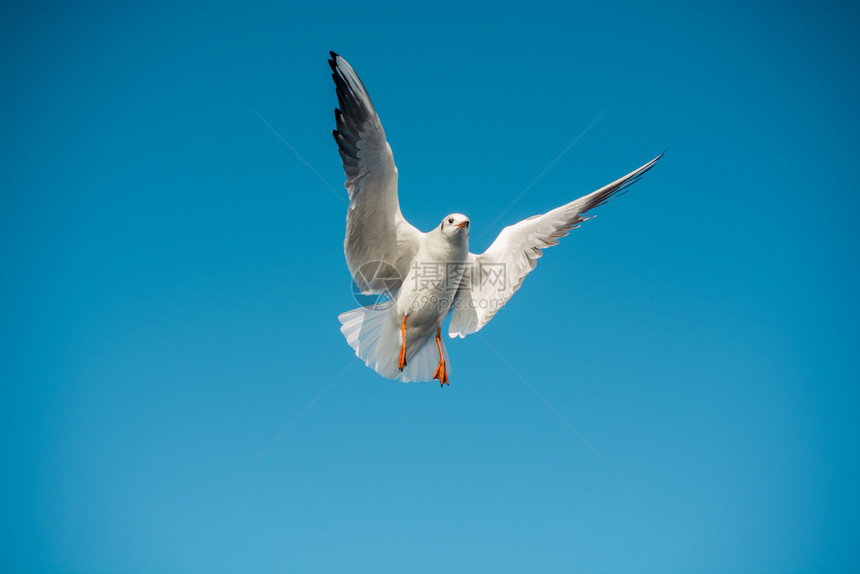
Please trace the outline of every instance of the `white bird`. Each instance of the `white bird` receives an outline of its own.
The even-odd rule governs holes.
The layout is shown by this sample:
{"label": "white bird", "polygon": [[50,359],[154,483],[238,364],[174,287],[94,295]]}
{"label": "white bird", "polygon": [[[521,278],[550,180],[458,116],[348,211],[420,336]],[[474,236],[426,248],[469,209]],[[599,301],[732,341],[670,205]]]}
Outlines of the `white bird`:
{"label": "white bird", "polygon": [[654,165],[662,154],[619,180],[563,206],[505,228],[483,254],[470,254],[468,244],[470,220],[459,212],[444,217],[439,226],[424,234],[413,226],[401,214],[397,191],[398,173],[381,122],[359,77],[343,58],[333,52],[329,61],[340,107],[335,110],[336,128],[333,132],[344,167],[349,200],[344,248],[348,266],[358,288],[365,294],[387,294],[389,303],[361,307],[340,315],[341,330],[358,357],[383,377],[405,381],[440,380],[440,387],[449,383],[450,365],[440,326],[450,312],[449,337],[463,337],[481,330],[520,287],[524,278],[535,266],[544,249],[554,244],[587,219],[583,214],[619,195]]}

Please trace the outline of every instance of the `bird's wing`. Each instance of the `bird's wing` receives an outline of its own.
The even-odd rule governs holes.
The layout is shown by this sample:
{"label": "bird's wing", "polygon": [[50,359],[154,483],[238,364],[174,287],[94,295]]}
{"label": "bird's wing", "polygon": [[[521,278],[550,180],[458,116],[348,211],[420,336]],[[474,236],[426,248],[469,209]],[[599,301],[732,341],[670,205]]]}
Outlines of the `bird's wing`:
{"label": "bird's wing", "polygon": [[[398,173],[382,125],[365,88],[352,67],[340,56],[331,51],[330,65],[340,107],[335,110],[336,128],[333,132],[342,159],[350,201],[344,247],[348,266],[357,285],[365,294],[396,291],[408,272],[409,265],[419,247],[421,232],[406,221],[400,210],[397,192]],[[385,268],[394,270],[399,277],[392,278]]]}
{"label": "bird's wing", "polygon": [[469,254],[469,271],[459,287],[449,328],[449,336],[462,338],[481,329],[512,296],[520,287],[526,275],[534,269],[545,248],[552,246],[587,219],[583,214],[621,194],[634,183],[660,159],[662,154],[637,170],[594,192],[544,214],[531,217],[516,224],[505,228],[486,251],[479,255]]}

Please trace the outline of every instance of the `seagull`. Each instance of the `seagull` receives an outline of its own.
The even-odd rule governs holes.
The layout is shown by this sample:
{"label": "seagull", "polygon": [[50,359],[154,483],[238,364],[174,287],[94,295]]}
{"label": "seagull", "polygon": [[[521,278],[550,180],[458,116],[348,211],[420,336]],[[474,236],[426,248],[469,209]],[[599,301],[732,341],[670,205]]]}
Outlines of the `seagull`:
{"label": "seagull", "polygon": [[379,295],[377,302],[340,314],[341,331],[357,356],[382,377],[408,382],[439,380],[441,387],[449,383],[450,363],[441,331],[443,321],[451,314],[448,333],[451,339],[475,333],[487,324],[521,286],[526,275],[533,270],[544,249],[553,245],[588,218],[584,214],[618,196],[656,164],[662,154],[625,176],[604,187],[541,215],[536,215],[505,228],[485,252],[473,255],[469,250],[470,219],[459,212],[445,216],[436,228],[422,233],[402,216],[398,198],[398,172],[381,121],[361,80],[347,61],[332,51],[329,61],[339,103],[335,111],[336,128],[333,132],[346,176],[345,186],[349,195],[344,248],[347,264],[357,288],[365,295]]}

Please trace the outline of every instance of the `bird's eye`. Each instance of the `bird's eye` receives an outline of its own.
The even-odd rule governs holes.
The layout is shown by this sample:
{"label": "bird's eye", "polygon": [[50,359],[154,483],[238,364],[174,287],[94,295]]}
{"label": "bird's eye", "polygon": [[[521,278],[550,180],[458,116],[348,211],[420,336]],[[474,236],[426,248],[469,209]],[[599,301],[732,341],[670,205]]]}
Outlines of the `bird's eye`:
{"label": "bird's eye", "polygon": [[449,224],[453,224],[454,221],[453,218],[449,218],[448,221]]}

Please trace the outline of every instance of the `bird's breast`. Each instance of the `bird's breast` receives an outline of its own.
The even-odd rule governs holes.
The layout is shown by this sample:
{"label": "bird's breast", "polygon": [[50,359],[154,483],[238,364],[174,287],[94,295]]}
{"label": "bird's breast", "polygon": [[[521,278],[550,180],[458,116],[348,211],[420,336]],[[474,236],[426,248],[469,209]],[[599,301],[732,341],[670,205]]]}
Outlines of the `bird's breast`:
{"label": "bird's breast", "polygon": [[408,314],[409,318],[408,323],[419,322],[426,322],[429,327],[434,327],[442,321],[449,311],[465,270],[466,259],[447,257],[422,257],[420,252],[413,262],[397,296],[398,315]]}

